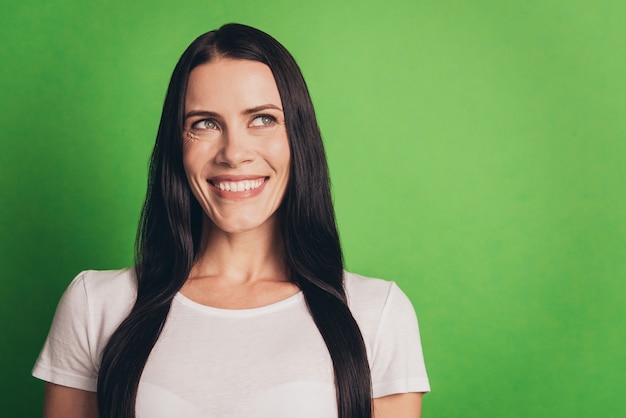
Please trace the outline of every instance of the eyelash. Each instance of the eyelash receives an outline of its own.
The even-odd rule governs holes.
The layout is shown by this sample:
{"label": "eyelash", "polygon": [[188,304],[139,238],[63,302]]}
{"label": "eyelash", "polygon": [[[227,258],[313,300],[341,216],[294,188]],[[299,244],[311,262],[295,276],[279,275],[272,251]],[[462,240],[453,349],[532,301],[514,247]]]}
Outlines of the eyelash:
{"label": "eyelash", "polygon": [[[259,114],[253,116],[250,121],[249,127],[254,128],[259,128],[271,126],[277,122],[277,118],[270,114]],[[191,130],[202,129],[215,129],[219,127],[218,122],[214,119],[205,119],[199,120],[195,122],[191,125]],[[253,122],[258,119],[262,119],[264,118],[268,118],[270,123],[266,124],[256,125],[252,125]],[[212,128],[201,127],[200,124],[207,124],[210,123],[216,127]]]}
{"label": "eyelash", "polygon": [[267,124],[263,124],[262,122],[261,126],[254,126],[257,127],[265,127],[270,126],[276,123],[277,122],[277,118],[272,115],[268,114],[260,114],[253,117],[252,117],[250,125],[251,123],[260,118],[261,120],[265,118],[269,119],[269,123]]}
{"label": "eyelash", "polygon": [[199,120],[193,123],[190,128],[193,130],[200,129],[210,129],[212,128],[201,127],[200,125],[204,123],[212,123],[216,128],[218,125],[218,123],[213,119],[201,119],[203,120]]}

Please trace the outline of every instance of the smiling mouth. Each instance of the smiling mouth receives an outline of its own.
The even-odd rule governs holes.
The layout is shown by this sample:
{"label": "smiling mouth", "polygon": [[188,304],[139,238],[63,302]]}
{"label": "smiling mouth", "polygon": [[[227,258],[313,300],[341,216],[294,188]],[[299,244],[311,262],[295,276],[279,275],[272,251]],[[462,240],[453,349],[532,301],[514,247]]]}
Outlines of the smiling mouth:
{"label": "smiling mouth", "polygon": [[213,186],[222,191],[235,192],[244,192],[256,189],[263,185],[268,178],[264,177],[262,178],[237,181],[220,181],[210,180],[210,182]]}

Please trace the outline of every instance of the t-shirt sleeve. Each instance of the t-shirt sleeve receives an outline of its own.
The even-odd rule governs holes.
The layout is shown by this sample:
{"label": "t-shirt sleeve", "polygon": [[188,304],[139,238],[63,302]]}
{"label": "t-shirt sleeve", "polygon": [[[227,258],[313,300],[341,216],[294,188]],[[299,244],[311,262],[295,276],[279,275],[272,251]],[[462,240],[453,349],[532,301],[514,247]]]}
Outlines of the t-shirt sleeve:
{"label": "t-shirt sleeve", "polygon": [[97,385],[97,370],[94,360],[94,348],[90,338],[90,319],[89,308],[84,280],[87,273],[83,272],[74,279],[64,293],[59,303],[47,338],[32,372],[33,376],[48,382],[88,391],[96,391]]}
{"label": "t-shirt sleeve", "polygon": [[430,386],[425,367],[417,318],[413,307],[407,296],[393,283],[390,288],[377,330],[372,355],[372,374],[373,396],[375,398],[398,393],[419,392],[430,392]]}

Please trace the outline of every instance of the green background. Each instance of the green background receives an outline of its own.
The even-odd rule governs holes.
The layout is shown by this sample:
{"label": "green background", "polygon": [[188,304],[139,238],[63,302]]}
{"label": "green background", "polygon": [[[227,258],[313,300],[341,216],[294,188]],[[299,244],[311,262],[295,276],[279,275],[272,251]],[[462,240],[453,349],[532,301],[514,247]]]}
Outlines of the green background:
{"label": "green background", "polygon": [[194,37],[231,20],[256,26],[274,35],[297,57],[309,84],[327,147],[339,224],[349,270],[397,281],[414,302],[420,321],[423,345],[433,392],[424,399],[424,417],[626,417],[626,308],[626,217],[626,4],[622,0],[510,1],[395,0],[362,2],[220,1],[24,0],[3,3],[0,13],[0,191],[1,416],[38,416],[43,385],[29,374],[46,335],[58,298],[73,276],[81,270],[119,268],[130,264],[136,223],[145,190],[147,162],[169,76],[181,52]]}

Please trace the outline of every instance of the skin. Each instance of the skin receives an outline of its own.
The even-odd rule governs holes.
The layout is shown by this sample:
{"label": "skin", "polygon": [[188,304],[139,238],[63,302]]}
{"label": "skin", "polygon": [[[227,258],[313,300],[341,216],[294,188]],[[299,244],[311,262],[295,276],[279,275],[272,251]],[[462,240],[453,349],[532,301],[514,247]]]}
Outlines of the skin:
{"label": "skin", "polygon": [[422,393],[403,393],[401,394],[395,394],[373,399],[373,418],[421,418]]}
{"label": "skin", "polygon": [[[276,212],[283,198],[289,180],[290,152],[279,92],[270,68],[260,62],[219,58],[193,69],[190,75],[185,104],[185,138],[183,148],[183,165],[191,189],[204,211],[201,249],[188,279],[181,289],[182,294],[193,301],[209,306],[227,309],[247,309],[271,304],[291,296],[300,290],[288,280],[284,262],[284,252]],[[44,418],[92,418],[98,416],[96,394],[47,383],[44,401]],[[407,393],[387,396],[373,400],[374,418],[420,418],[422,393]],[[243,180],[262,184],[259,188],[237,192],[221,189]]]}
{"label": "skin", "polygon": [[[190,74],[185,105],[185,128],[194,130],[198,137],[186,137],[183,148],[183,163],[191,189],[204,211],[202,246],[188,280],[181,290],[186,297],[199,303],[220,308],[235,309],[253,308],[273,303],[297,293],[299,289],[288,280],[284,265],[284,254],[276,212],[282,200],[289,179],[290,153],[280,96],[271,71],[266,65],[252,61],[225,59],[218,59],[193,69]],[[233,183],[225,180],[260,179],[264,179],[263,185],[255,191],[232,193],[222,191],[214,186],[219,183]]]}
{"label": "skin", "polygon": [[97,399],[96,393],[62,386],[47,382],[45,385],[44,395],[43,418],[98,418]]}

